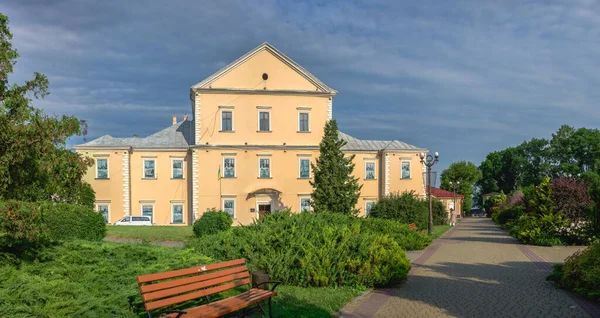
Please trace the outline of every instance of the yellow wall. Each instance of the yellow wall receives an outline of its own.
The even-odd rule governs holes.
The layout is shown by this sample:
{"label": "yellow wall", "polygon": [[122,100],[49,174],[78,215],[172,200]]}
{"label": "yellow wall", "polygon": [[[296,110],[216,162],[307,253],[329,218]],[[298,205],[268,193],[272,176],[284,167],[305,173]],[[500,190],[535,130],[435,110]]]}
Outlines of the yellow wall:
{"label": "yellow wall", "polygon": [[[308,179],[299,179],[299,158],[309,158],[314,163],[319,150],[233,150],[229,149],[204,151],[199,149],[198,154],[200,164],[198,177],[199,181],[198,207],[200,215],[205,211],[212,208],[221,209],[222,198],[235,198],[236,203],[234,224],[248,224],[258,216],[256,201],[272,201],[272,210],[289,208],[293,211],[300,211],[300,194],[309,197],[312,190]],[[236,178],[223,178],[219,181],[217,177],[217,172],[220,165],[223,173],[223,159],[227,156],[236,157]],[[260,157],[265,155],[271,159],[271,179],[264,179],[258,178],[259,172],[258,162]],[[249,194],[261,189],[274,189],[282,193],[279,195],[264,195],[257,197]],[[250,212],[251,207],[255,209],[254,213]]]}
{"label": "yellow wall", "polygon": [[[169,152],[145,151],[134,151],[131,156],[130,170],[131,176],[131,215],[142,215],[141,208],[142,204],[153,204],[154,208],[153,223],[159,225],[168,225],[172,223],[171,214],[171,201],[183,201],[184,208],[183,215],[184,224],[188,224],[190,220],[189,216],[190,210],[188,187],[190,177],[189,173],[191,165],[191,157],[187,151],[173,151]],[[153,180],[143,179],[143,159],[155,159],[156,174],[157,178]],[[172,179],[171,170],[171,159],[180,159],[184,158],[184,179]]]}
{"label": "yellow wall", "polygon": [[83,150],[78,152],[83,155],[95,159],[108,159],[109,179],[96,179],[96,163],[94,160],[94,165],[89,168],[83,180],[89,183],[94,188],[97,203],[109,205],[109,222],[113,223],[123,217],[124,213],[123,180],[123,157],[128,155],[128,150]]}
{"label": "yellow wall", "polygon": [[[366,202],[375,202],[380,194],[379,188],[383,181],[381,159],[377,152],[366,153],[362,152],[360,153],[348,153],[348,155],[355,155],[353,162],[355,165],[353,176],[359,178],[359,184],[362,184],[361,194],[355,208],[359,211],[359,216],[365,216],[366,208]],[[367,162],[371,162],[375,163],[375,180],[366,180],[365,163]]]}
{"label": "yellow wall", "polygon": [[[447,217],[450,218],[450,211],[451,203],[454,202],[453,198],[439,198],[440,202],[441,201],[445,208],[447,212]],[[456,200],[457,215],[463,215],[462,210],[462,199],[457,197]]]}
{"label": "yellow wall", "polygon": [[[268,51],[264,50],[255,55],[251,58],[211,84],[211,88],[231,88],[279,90],[293,90],[316,91],[316,86],[281,61]],[[262,77],[263,72],[268,74],[268,78],[265,82]]]}
{"label": "yellow wall", "polygon": [[[389,157],[389,192],[391,193],[395,192],[414,191],[420,196],[424,196],[422,166],[418,152],[389,152],[385,154]],[[410,161],[411,163],[411,179],[401,179],[401,161],[405,160]]]}
{"label": "yellow wall", "polygon": [[[201,94],[195,98],[200,104],[200,121],[195,123],[200,126],[200,138],[201,144],[222,145],[242,145],[246,142],[250,145],[281,145],[285,143],[289,145],[316,145],[320,142],[323,135],[323,128],[327,120],[327,110],[329,97],[256,95],[210,94]],[[234,132],[221,132],[221,110],[233,111],[233,126]],[[259,125],[258,117],[259,111],[270,111],[270,126],[271,132],[257,132]],[[309,133],[298,132],[298,112],[309,112]],[[220,108],[220,106],[228,106],[233,108]],[[256,108],[258,107],[272,107],[270,108]]]}

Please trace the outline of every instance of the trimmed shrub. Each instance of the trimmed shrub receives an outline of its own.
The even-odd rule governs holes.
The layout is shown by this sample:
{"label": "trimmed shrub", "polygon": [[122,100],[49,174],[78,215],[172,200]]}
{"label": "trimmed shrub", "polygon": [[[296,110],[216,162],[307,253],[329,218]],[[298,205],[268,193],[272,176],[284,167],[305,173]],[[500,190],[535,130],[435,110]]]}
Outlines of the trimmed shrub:
{"label": "trimmed shrub", "polygon": [[[429,213],[429,202],[420,198],[414,191],[399,193],[393,193],[388,196],[381,198],[373,207],[370,212],[369,217],[388,219],[396,220],[407,224],[414,223],[421,229],[425,229],[428,227]],[[448,216],[443,205],[439,200],[433,199],[433,217],[434,225],[442,225],[443,219]]]}
{"label": "trimmed shrub", "polygon": [[78,239],[92,241],[101,241],[105,236],[107,230],[105,220],[101,214],[88,207],[78,205],[63,203],[44,202],[40,204],[40,210],[42,211],[43,219],[49,235],[53,240],[62,241]]}
{"label": "trimmed shrub", "polygon": [[575,291],[584,295],[592,300],[600,303],[600,242],[596,242],[583,251],[580,251],[567,258],[565,265],[555,265],[553,273],[547,278],[556,282],[559,287]]}
{"label": "trimmed shrub", "polygon": [[[381,220],[375,221],[343,214],[326,212],[293,214],[286,212],[279,212],[267,216],[249,226],[238,226],[229,231],[197,238],[189,241],[186,246],[195,248],[198,252],[218,260],[225,260],[237,258],[246,258],[251,269],[267,271],[273,280],[281,280],[287,284],[301,286],[360,286],[369,287],[383,285],[405,278],[410,267],[410,263],[398,241],[401,234],[393,233],[397,236],[386,235],[385,230],[399,230],[405,232],[416,240],[421,239],[421,243],[409,243],[413,245],[425,244],[427,239],[420,237],[422,233],[410,232],[407,225],[403,226],[394,221]],[[389,221],[391,225],[382,225]]]}
{"label": "trimmed shrub", "polygon": [[211,211],[204,212],[200,219],[196,220],[193,225],[193,231],[196,236],[203,236],[213,234],[215,234],[219,232],[226,231],[231,228],[233,221],[231,217],[227,212],[214,210],[209,210]]}
{"label": "trimmed shrub", "polygon": [[511,234],[520,241],[525,244],[529,244],[543,246],[550,246],[565,245],[559,236],[558,229],[559,229],[567,224],[566,220],[559,215],[551,214],[538,216],[524,215],[510,223],[509,229]]}
{"label": "trimmed shrub", "polygon": [[38,206],[34,204],[25,202],[11,200],[4,202],[0,202],[0,247],[2,251],[2,259],[9,261],[14,261],[14,257],[21,258],[29,258],[35,256],[37,250],[42,247],[49,245],[51,241],[44,223],[42,215]]}
{"label": "trimmed shrub", "polygon": [[524,206],[506,206],[496,210],[492,216],[492,220],[499,225],[502,226],[506,225],[509,222],[517,219],[524,214]]}

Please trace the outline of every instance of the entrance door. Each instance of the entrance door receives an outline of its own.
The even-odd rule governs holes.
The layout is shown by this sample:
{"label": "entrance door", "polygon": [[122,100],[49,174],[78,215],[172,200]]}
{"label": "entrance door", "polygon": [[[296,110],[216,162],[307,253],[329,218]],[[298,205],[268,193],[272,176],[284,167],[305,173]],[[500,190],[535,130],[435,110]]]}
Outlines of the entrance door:
{"label": "entrance door", "polygon": [[258,206],[259,218],[260,220],[264,215],[272,213],[271,212],[271,205],[269,204],[260,204],[259,202]]}

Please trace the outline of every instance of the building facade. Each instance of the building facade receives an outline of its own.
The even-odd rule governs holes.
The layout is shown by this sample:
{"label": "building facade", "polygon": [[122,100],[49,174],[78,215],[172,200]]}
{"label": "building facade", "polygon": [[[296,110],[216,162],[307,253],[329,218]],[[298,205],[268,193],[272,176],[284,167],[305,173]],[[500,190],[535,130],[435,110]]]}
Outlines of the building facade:
{"label": "building facade", "polygon": [[[199,83],[191,87],[190,92],[193,120],[173,118],[171,126],[145,138],[115,138],[108,135],[74,147],[81,154],[96,159],[84,179],[96,190],[97,210],[105,215],[107,222],[113,223],[125,216],[149,215],[156,225],[178,224],[189,225],[205,211],[212,209],[222,209],[231,214],[235,224],[248,224],[265,213],[286,208],[299,212],[310,209],[312,187],[309,183],[312,177],[311,165],[319,155],[319,144],[323,136],[324,125],[333,116],[333,100],[337,93],[268,43],[264,43]],[[340,132],[340,138],[347,142],[343,150],[349,155],[355,154],[355,174],[363,186],[357,206],[363,216],[379,198],[392,192],[411,191],[424,195],[423,168],[418,155],[426,150],[395,140],[361,140]]]}
{"label": "building facade", "polygon": [[440,200],[444,206],[447,212],[447,217],[449,220],[451,211],[456,209],[456,216],[460,217],[464,216],[463,211],[463,205],[464,195],[460,194],[434,187],[431,187],[431,193],[432,197]]}

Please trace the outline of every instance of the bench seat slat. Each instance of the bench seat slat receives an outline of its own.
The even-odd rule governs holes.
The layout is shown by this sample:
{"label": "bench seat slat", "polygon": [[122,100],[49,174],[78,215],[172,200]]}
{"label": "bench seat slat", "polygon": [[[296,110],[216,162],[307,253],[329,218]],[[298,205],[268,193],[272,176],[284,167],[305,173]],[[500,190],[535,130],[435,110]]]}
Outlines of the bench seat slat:
{"label": "bench seat slat", "polygon": [[182,295],[159,300],[152,302],[145,302],[145,307],[147,311],[163,307],[180,303],[190,300],[197,299],[209,295],[215,294],[221,292],[241,286],[246,285],[250,283],[250,279],[246,279],[240,280],[210,288]]}
{"label": "bench seat slat", "polygon": [[232,274],[243,272],[248,270],[247,266],[240,266],[234,268],[218,271],[180,279],[176,279],[162,282],[149,284],[140,286],[140,290],[142,294],[174,287],[185,285],[208,280]]}
{"label": "bench seat slat", "polygon": [[[234,312],[271,297],[275,296],[278,293],[265,290],[255,288],[233,297],[185,310],[187,312],[180,317],[193,318],[209,318],[222,316],[229,313]],[[166,317],[172,318],[177,316],[177,314],[172,314]]]}
{"label": "bench seat slat", "polygon": [[223,268],[239,265],[245,264],[245,259],[241,258],[243,259],[238,259],[229,261],[201,266],[178,270],[167,272],[151,274],[139,276],[137,278],[138,283],[144,283],[153,281],[166,279],[180,276],[184,276],[194,274],[201,273]]}
{"label": "bench seat slat", "polygon": [[242,279],[250,277],[249,272],[245,271],[247,272],[238,273],[220,277],[213,279],[191,284],[176,287],[143,294],[144,301],[149,301],[168,297],[193,291],[204,288],[222,284],[224,283]]}

